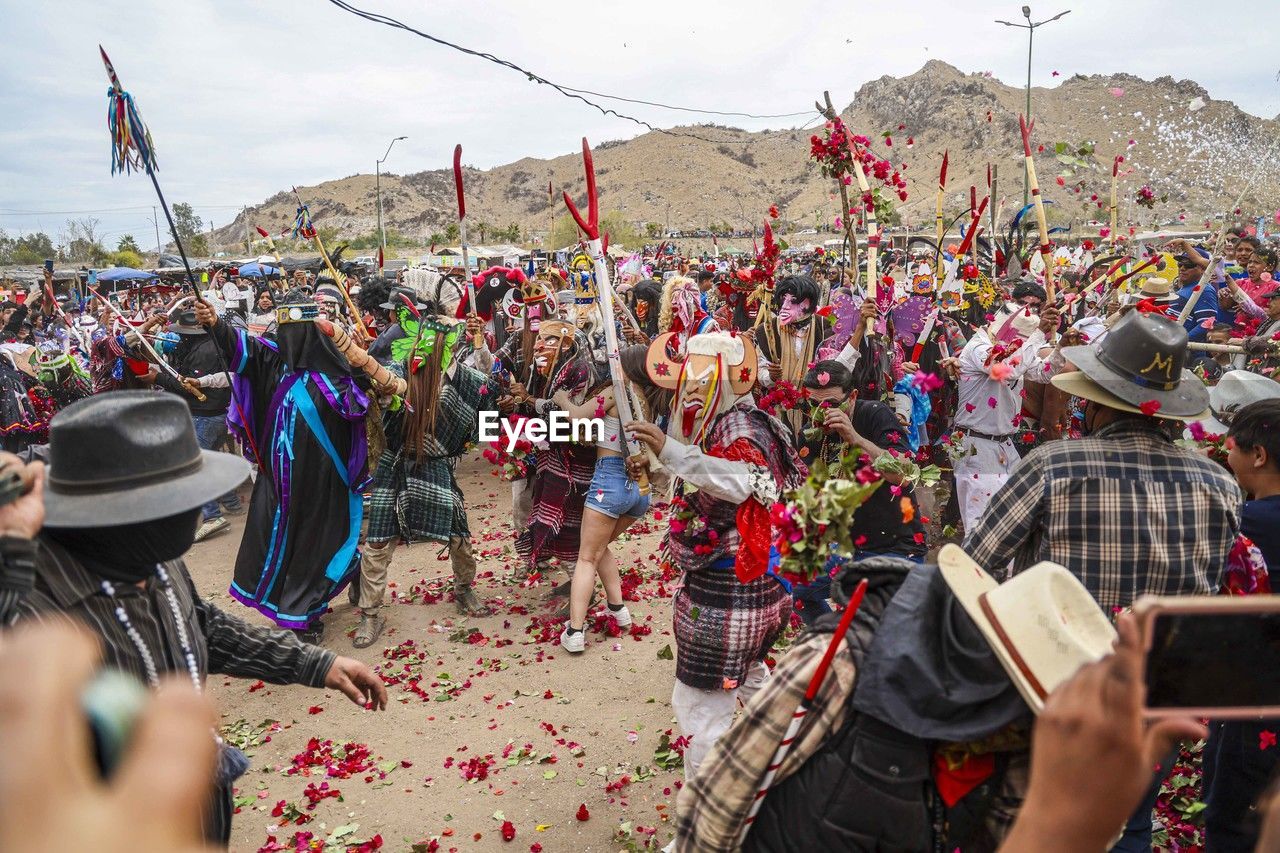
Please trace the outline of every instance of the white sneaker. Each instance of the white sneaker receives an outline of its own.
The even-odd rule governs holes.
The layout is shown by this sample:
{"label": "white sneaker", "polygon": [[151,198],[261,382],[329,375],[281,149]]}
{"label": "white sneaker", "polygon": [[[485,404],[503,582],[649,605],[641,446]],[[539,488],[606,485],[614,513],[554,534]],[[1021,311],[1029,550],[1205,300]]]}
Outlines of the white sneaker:
{"label": "white sneaker", "polygon": [[226,529],[230,526],[228,521],[224,518],[219,516],[203,523],[197,531],[195,538],[195,542],[200,542],[212,535]]}
{"label": "white sneaker", "polygon": [[606,613],[614,617],[619,627],[625,628],[630,626],[633,621],[628,609],[625,605],[619,611],[614,611],[606,607]]}
{"label": "white sneaker", "polygon": [[585,648],[585,630],[572,633],[570,633],[567,626],[560,636],[560,645],[567,651],[575,654],[582,653]]}

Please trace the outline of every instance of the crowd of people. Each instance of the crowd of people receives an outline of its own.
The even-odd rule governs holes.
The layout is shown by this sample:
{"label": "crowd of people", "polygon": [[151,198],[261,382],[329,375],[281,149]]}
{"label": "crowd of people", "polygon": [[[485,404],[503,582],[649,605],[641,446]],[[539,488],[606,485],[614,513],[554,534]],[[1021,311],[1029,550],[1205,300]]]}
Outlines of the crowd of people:
{"label": "crowd of people", "polygon": [[[1280,289],[1276,251],[1249,228],[1224,228],[1200,242],[1063,247],[1047,258],[885,247],[870,270],[824,251],[781,253],[771,239],[747,262],[684,254],[668,243],[613,261],[604,281],[586,253],[457,275],[423,268],[363,280],[341,274],[213,283],[168,299],[56,298],[50,282],[0,309],[0,399],[6,471],[23,482],[0,512],[5,625],[69,616],[98,636],[104,661],[152,686],[177,673],[198,693],[209,672],[339,689],[360,705],[385,708],[386,690],[368,666],[325,649],[325,616],[344,589],[360,616],[351,645],[372,647],[388,626],[387,588],[401,545],[433,541],[448,550],[458,613],[486,615],[456,463],[476,446],[484,412],[514,423],[563,415],[602,425],[589,441],[502,441],[481,449],[510,485],[517,558],[510,583],[545,586],[568,654],[585,655],[588,618],[632,624],[619,573],[620,536],[663,504],[663,562],[676,575],[674,715],[687,742],[673,849],[1150,850],[1155,798],[1176,740],[1204,741],[1204,827],[1209,850],[1254,850],[1278,751],[1252,748],[1275,719],[1144,722],[1140,627],[1128,610],[1144,596],[1269,595],[1268,565],[1280,565]],[[181,560],[194,542],[226,531],[234,514],[247,514],[228,592],[277,626],[257,627],[200,599]],[[215,794],[202,813],[207,839],[227,841],[231,785],[248,764],[235,748],[195,737]],[[865,487],[845,514],[823,522],[821,544],[792,535],[799,492]],[[33,656],[64,649],[74,684],[92,669],[91,652],[56,632],[33,644],[20,626],[0,669],[30,670]],[[1073,664],[1066,671],[1038,672],[1031,648],[1052,641]],[[145,720],[140,752],[182,700],[165,698]],[[1004,589],[1034,619],[1000,622],[993,604]],[[794,619],[804,630],[771,672],[765,660]],[[69,687],[36,678],[36,694],[66,705]],[[180,815],[157,815],[170,837],[193,843]],[[191,807],[195,789],[177,784],[161,805]],[[146,796],[133,762],[119,780]],[[802,702],[809,716],[798,736],[787,729]],[[1071,640],[1055,633],[1067,616],[1080,623]],[[1034,601],[1067,599],[1036,615]]]}

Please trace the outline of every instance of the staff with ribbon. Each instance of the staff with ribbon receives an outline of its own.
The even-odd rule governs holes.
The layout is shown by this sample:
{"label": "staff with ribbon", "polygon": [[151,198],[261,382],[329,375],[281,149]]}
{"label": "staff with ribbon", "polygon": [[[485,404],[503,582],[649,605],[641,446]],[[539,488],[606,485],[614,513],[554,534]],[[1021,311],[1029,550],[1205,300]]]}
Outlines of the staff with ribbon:
{"label": "staff with ribbon", "polygon": [[[588,212],[585,220],[566,191],[562,195],[572,217],[587,238],[586,247],[593,261],[599,309],[605,334],[608,364],[612,382],[614,401],[619,419],[624,426],[635,421],[625,376],[622,368],[614,314],[614,296],[604,255],[604,247],[599,228],[599,207],[595,173],[589,142],[583,137],[582,148],[587,192]],[[630,432],[622,430],[629,456],[643,455],[642,446]],[[641,496],[649,493],[648,475],[641,474],[637,480]]]}
{"label": "staff with ribbon", "polygon": [[[458,212],[459,231],[468,305],[468,312],[474,314],[477,310],[475,288],[470,269],[469,250],[466,227],[466,214],[462,166],[461,162],[462,150],[461,144],[457,144],[454,151],[453,166]],[[473,337],[473,347],[478,350],[483,347],[483,332],[477,331]]]}
{"label": "staff with ribbon", "polygon": [[1049,238],[1047,220],[1035,170],[1030,138],[1035,122],[1028,122],[1025,116],[1019,115],[1022,138],[1024,143],[1024,153],[1027,176],[1039,230],[1039,250],[1044,266],[1044,285],[1046,296],[1046,304],[1053,304],[1055,296],[1053,270],[1052,248]]}

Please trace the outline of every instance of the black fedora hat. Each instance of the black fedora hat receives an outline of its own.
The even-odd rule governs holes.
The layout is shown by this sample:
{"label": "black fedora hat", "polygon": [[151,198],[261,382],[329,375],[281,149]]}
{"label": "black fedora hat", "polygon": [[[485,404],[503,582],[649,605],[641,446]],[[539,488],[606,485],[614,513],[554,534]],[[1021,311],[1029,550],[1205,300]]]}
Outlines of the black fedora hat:
{"label": "black fedora hat", "polygon": [[163,518],[201,506],[242,483],[249,475],[249,463],[234,455],[199,449],[189,409],[177,396],[146,391],[116,391],[93,396],[67,406],[51,421],[48,471],[45,494],[45,526],[53,528],[109,527]]}
{"label": "black fedora hat", "polygon": [[[1078,370],[1054,376],[1051,383],[1073,395],[1116,409],[1178,420],[1193,420],[1205,413],[1209,406],[1208,390],[1197,376],[1184,368],[1187,355],[1188,335],[1182,325],[1170,319],[1147,312],[1135,311],[1122,318],[1098,345],[1065,347],[1062,356]],[[1143,411],[1143,404],[1159,403],[1153,411]]]}
{"label": "black fedora hat", "polygon": [[168,325],[167,331],[182,335],[191,336],[204,334],[204,327],[199,324],[197,320],[195,311],[183,311],[178,314],[176,319]]}
{"label": "black fedora hat", "polygon": [[388,310],[393,310],[405,305],[403,297],[407,297],[419,311],[424,310],[427,306],[421,302],[417,294],[412,288],[404,287],[394,287],[391,292],[388,301],[381,304],[379,307]]}

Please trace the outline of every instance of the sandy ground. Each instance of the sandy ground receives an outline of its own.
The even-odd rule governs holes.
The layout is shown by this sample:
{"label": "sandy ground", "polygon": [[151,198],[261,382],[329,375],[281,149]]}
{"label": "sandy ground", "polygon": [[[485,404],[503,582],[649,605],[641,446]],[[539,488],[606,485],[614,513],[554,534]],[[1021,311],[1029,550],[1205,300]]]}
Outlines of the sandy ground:
{"label": "sandy ground", "polygon": [[[621,567],[639,581],[629,604],[640,636],[607,636],[608,625],[590,629],[586,654],[571,657],[558,646],[558,627],[546,625],[548,581],[526,589],[510,582],[514,553],[509,486],[491,475],[491,466],[475,454],[458,465],[480,566],[477,590],[497,611],[492,617],[466,618],[457,615],[448,590],[449,563],[436,547],[424,544],[398,550],[390,574],[395,601],[387,608],[388,628],[371,649],[354,650],[348,635],[358,619],[344,594],[334,601],[323,644],[332,650],[359,658],[402,682],[388,686],[391,703],[386,713],[365,712],[336,692],[213,677],[208,682],[232,741],[251,742],[252,767],[241,780],[231,849],[256,852],[272,837],[292,852],[295,833],[310,832],[333,851],[380,834],[385,851],[433,850],[476,850],[613,851],[629,847],[613,837],[623,823],[652,830],[661,844],[672,836],[669,819],[684,771],[654,766],[660,735],[675,726],[670,701],[675,665],[663,652],[674,643],[670,627],[670,582],[661,580],[656,553],[661,536],[640,522],[642,532],[615,546]],[[200,592],[218,605],[250,621],[265,621],[226,595],[244,520],[233,518],[233,529],[195,546],[186,559]],[[327,778],[324,765],[288,775],[312,738],[367,747],[348,778]],[[280,825],[293,807],[311,820],[301,825]],[[308,786],[314,797],[337,788],[342,798],[324,797],[309,812]],[[404,676],[407,662],[420,677],[412,686]],[[515,839],[504,843],[503,822],[514,827]],[[271,815],[280,801],[286,803],[281,817]],[[649,516],[654,531],[666,527]],[[583,803],[589,818],[578,820]]]}

